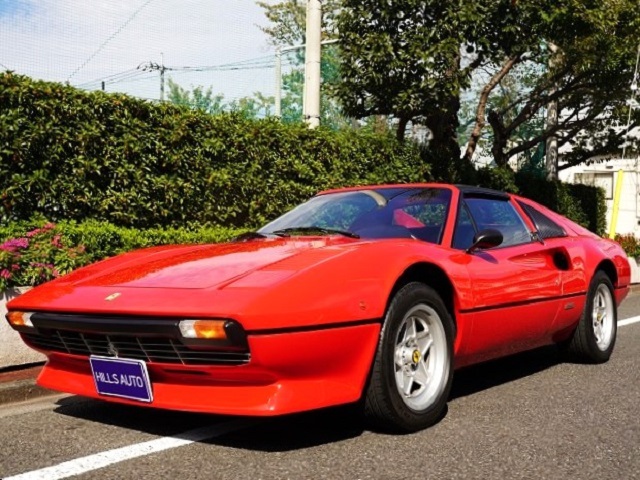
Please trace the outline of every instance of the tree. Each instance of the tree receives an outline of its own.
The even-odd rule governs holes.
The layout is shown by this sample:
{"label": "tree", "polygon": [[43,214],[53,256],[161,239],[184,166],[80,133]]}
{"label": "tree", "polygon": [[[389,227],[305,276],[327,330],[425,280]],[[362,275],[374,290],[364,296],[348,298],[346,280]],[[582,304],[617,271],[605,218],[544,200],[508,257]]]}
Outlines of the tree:
{"label": "tree", "polygon": [[[595,156],[610,156],[618,154],[627,132],[625,128],[615,128],[616,124],[624,125],[628,111],[627,101],[635,59],[635,53],[639,42],[640,12],[635,1],[612,0],[597,2],[584,2],[580,0],[567,0],[561,4],[551,1],[521,1],[513,8],[535,19],[539,36],[535,46],[554,44],[558,48],[555,53],[549,48],[531,48],[527,56],[521,56],[521,61],[536,65],[538,73],[528,88],[524,89],[516,99],[507,105],[489,111],[488,120],[492,128],[493,140],[492,152],[497,164],[503,165],[512,157],[535,148],[551,136],[558,138],[558,146],[567,149],[561,169],[584,162]],[[514,133],[540,115],[552,101],[557,102],[560,115],[557,125],[546,126],[529,139],[514,142]],[[631,117],[631,127],[637,127],[640,117]]]}
{"label": "tree", "polygon": [[182,87],[171,79],[168,79],[168,83],[169,91],[167,97],[169,101],[178,105],[187,106],[191,108],[198,109],[210,114],[218,114],[224,111],[223,94],[213,95],[211,87],[205,91],[203,86],[197,86],[190,91]]}
{"label": "tree", "polygon": [[[486,158],[491,156],[491,151],[494,141],[492,129],[485,128],[487,112],[504,111],[505,122],[509,122],[518,114],[510,106],[516,103],[523,93],[531,90],[538,78],[545,70],[546,66],[527,62],[523,62],[512,66],[499,82],[495,82],[496,75],[500,73],[500,67],[495,65],[487,65],[475,72],[472,88],[463,93],[461,109],[459,113],[461,124],[458,133],[461,140],[460,146],[464,148],[464,158],[469,161],[480,149],[480,156]],[[540,134],[545,128],[545,112],[541,110],[530,118],[528,122],[521,125],[512,132],[510,143],[521,143],[529,140]],[[526,161],[538,162],[540,156],[544,154],[544,145],[542,141],[536,150],[523,152]]]}
{"label": "tree", "polygon": [[[611,127],[629,110],[624,103],[628,94],[635,49],[639,42],[640,11],[635,0],[584,1],[580,0],[462,0],[443,2],[432,0],[407,0],[403,2],[380,2],[376,0],[343,0],[343,10],[337,20],[342,49],[340,97],[346,113],[359,118],[377,114],[390,115],[397,119],[397,137],[402,140],[408,122],[423,122],[433,133],[429,148],[431,157],[463,167],[471,161],[488,123],[492,154],[498,165],[505,165],[512,156],[533,151],[550,136],[556,136],[560,146],[571,144],[573,151],[567,156],[568,164],[584,161],[591,156],[618,149],[625,132]],[[477,91],[474,107],[461,109],[473,112],[462,162],[456,139],[461,102],[469,88]],[[540,126],[541,115],[552,100],[557,102],[561,113],[558,125],[549,128]],[[515,80],[517,84],[516,94],[503,104],[498,100]],[[529,72],[525,84],[516,81],[523,70]],[[551,44],[559,46],[554,54],[546,47]]]}
{"label": "tree", "polygon": [[[273,4],[260,1],[256,2],[264,11],[265,15],[271,24],[267,27],[261,27],[261,30],[269,36],[271,43],[275,46],[291,46],[304,44],[306,32],[306,0],[284,0],[278,3]],[[341,8],[342,0],[323,0],[322,5],[323,14],[322,23],[322,40],[337,38],[336,24],[335,19]]]}
{"label": "tree", "polygon": [[244,117],[253,119],[262,118],[272,115],[273,111],[274,97],[268,96],[270,97],[265,96],[260,92],[255,92],[253,97],[242,97],[227,104],[225,110],[242,114]]}
{"label": "tree", "polygon": [[187,106],[191,108],[201,110],[212,115],[218,114],[229,111],[239,113],[248,118],[260,118],[271,115],[274,101],[274,97],[267,97],[259,92],[254,93],[254,97],[245,97],[225,103],[223,94],[213,95],[211,87],[206,90],[201,86],[197,86],[190,90],[185,89],[171,79],[168,82],[169,89],[168,100],[178,105]]}
{"label": "tree", "polygon": [[343,81],[337,90],[347,114],[360,118],[372,115],[393,115],[397,120],[397,137],[402,140],[408,123],[417,119],[429,127],[434,137],[434,143],[450,143],[455,136],[460,91],[469,84],[469,67],[463,67],[461,47],[474,32],[474,24],[465,19],[479,17],[482,7],[480,3],[458,0],[447,2],[432,0],[408,0],[401,2],[380,2],[376,0],[345,0],[337,24],[342,48],[341,67]]}

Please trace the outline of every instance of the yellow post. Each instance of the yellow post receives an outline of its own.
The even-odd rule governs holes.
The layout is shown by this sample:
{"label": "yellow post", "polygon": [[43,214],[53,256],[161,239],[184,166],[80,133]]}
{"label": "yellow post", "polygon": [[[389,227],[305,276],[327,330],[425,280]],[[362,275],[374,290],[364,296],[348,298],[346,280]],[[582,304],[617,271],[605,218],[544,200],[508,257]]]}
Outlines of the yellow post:
{"label": "yellow post", "polygon": [[620,198],[622,191],[622,183],[624,171],[622,169],[617,172],[615,184],[615,190],[613,202],[613,208],[610,226],[609,233],[609,238],[611,239],[615,238],[618,215],[619,208]]}

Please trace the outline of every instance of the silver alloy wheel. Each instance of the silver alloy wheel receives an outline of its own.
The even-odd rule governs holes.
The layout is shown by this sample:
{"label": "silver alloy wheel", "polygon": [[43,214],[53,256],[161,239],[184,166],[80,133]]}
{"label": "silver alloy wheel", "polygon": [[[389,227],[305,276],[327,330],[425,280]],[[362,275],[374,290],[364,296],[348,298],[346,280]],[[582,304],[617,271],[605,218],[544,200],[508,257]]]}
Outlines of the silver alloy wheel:
{"label": "silver alloy wheel", "polygon": [[613,322],[615,321],[613,301],[612,295],[610,289],[604,284],[600,284],[595,293],[593,301],[592,320],[593,330],[597,346],[601,351],[605,351],[611,343],[614,333],[614,326]]}
{"label": "silver alloy wheel", "polygon": [[439,315],[434,309],[424,304],[418,304],[408,311],[403,318],[396,337],[394,363],[396,387],[404,403],[410,408],[416,411],[424,410],[433,404],[439,397],[446,385],[450,367],[448,359],[447,337]]}

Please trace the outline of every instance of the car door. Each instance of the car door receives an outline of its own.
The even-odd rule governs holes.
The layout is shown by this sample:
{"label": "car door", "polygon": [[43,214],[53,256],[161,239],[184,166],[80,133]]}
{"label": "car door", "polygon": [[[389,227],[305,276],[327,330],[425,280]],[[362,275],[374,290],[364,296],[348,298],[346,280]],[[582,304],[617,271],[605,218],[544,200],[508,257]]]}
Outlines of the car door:
{"label": "car door", "polygon": [[559,260],[557,252],[534,239],[528,226],[507,195],[472,192],[462,193],[459,206],[452,246],[465,251],[470,247],[477,232],[487,229],[495,229],[503,234],[503,243],[497,247],[468,253],[467,266],[473,292],[473,307],[461,313],[472,314],[472,332],[462,350],[463,354],[486,359],[534,347],[545,342],[558,311],[562,289]]}

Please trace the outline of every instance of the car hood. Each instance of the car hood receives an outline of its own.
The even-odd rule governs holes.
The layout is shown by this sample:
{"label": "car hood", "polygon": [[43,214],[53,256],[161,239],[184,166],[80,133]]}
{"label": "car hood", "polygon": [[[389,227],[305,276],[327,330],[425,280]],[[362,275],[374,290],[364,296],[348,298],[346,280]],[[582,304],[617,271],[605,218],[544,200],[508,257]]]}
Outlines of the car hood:
{"label": "car hood", "polygon": [[307,240],[279,239],[197,246],[173,246],[148,249],[107,260],[96,265],[100,267],[85,271],[81,270],[60,280],[59,285],[88,286],[122,288],[149,288],[194,289],[221,288],[251,274],[266,268],[278,270],[302,269],[338,254],[341,250],[329,247],[345,243],[338,241],[320,238]]}
{"label": "car hood", "polygon": [[132,252],[97,263],[35,288],[11,301],[7,306],[12,310],[148,317],[199,318],[231,318],[238,321],[248,332],[377,319],[382,317],[386,305],[387,294],[407,266],[437,254],[446,256],[447,250],[414,239],[362,240],[337,237],[303,237],[280,239],[266,239],[215,245],[160,247]]}

